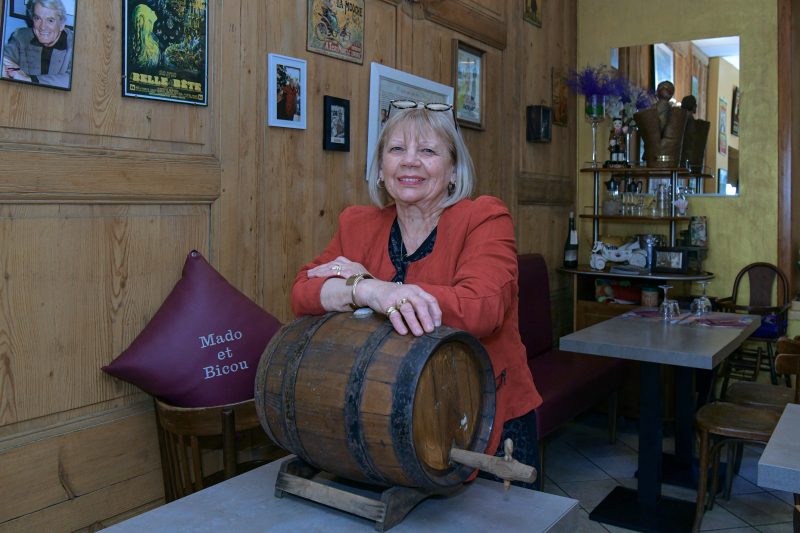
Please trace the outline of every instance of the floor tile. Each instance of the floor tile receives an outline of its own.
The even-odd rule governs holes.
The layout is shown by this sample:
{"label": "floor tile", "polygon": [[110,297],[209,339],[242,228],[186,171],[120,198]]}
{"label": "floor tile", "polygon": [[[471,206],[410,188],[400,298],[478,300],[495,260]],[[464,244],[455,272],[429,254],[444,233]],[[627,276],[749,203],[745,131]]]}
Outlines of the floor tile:
{"label": "floor tile", "polygon": [[590,461],[573,449],[564,448],[557,451],[551,449],[547,449],[545,455],[545,463],[546,475],[563,487],[563,482],[571,482],[610,479],[608,475]]}
{"label": "floor tile", "polygon": [[616,481],[610,478],[608,479],[573,482],[559,483],[560,488],[571,498],[577,499],[584,510],[590,512],[618,485]]}
{"label": "floor tile", "polygon": [[768,491],[769,493],[791,505],[794,505],[794,496],[792,493],[781,491]]}
{"label": "floor tile", "polygon": [[605,533],[609,530],[604,525],[590,520],[588,514],[585,510],[581,509],[579,511],[577,533]]}
{"label": "floor tile", "polygon": [[763,492],[754,494],[733,495],[729,501],[718,499],[717,504],[723,507],[752,526],[758,526],[791,522],[792,518],[792,506],[770,493]]}
{"label": "floor tile", "polygon": [[749,529],[748,524],[744,521],[731,513],[726,509],[719,505],[715,505],[713,510],[705,512],[703,518],[701,526],[701,531],[720,530],[726,530],[736,528],[744,528]]}
{"label": "floor tile", "polygon": [[626,454],[624,455],[594,457],[590,457],[591,462],[593,463],[611,477],[616,479],[621,478],[633,478],[638,468],[638,456],[635,454]]}
{"label": "floor tile", "polygon": [[759,526],[757,530],[763,533],[793,533],[793,525],[790,521],[785,523],[778,524]]}

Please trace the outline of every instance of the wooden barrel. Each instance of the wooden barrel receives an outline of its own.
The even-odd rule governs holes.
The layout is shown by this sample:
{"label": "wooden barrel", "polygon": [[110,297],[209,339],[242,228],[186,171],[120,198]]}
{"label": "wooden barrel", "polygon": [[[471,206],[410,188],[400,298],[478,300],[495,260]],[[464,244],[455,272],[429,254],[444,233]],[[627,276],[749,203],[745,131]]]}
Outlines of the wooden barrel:
{"label": "wooden barrel", "polygon": [[304,317],[286,325],[273,337],[260,360],[255,383],[255,404],[262,426],[274,441],[316,468],[350,479],[385,486],[407,486],[434,490],[457,485],[469,477],[474,469],[449,462],[449,450],[453,447],[484,453],[493,425],[495,406],[495,384],[490,358],[478,340],[465,332],[444,326],[420,337],[398,335],[385,317],[374,315],[359,319],[352,313],[330,313],[323,316]]}

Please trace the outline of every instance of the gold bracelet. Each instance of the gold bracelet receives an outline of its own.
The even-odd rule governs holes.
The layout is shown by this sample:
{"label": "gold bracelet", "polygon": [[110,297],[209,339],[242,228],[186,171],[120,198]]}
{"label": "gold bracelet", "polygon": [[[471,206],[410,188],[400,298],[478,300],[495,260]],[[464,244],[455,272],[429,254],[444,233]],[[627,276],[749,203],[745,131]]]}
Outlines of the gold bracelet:
{"label": "gold bracelet", "polygon": [[375,279],[370,274],[366,273],[361,273],[348,277],[346,281],[346,286],[352,286],[351,293],[351,303],[350,305],[353,310],[358,309],[359,307],[356,302],[356,292],[357,286],[360,281],[364,279]]}

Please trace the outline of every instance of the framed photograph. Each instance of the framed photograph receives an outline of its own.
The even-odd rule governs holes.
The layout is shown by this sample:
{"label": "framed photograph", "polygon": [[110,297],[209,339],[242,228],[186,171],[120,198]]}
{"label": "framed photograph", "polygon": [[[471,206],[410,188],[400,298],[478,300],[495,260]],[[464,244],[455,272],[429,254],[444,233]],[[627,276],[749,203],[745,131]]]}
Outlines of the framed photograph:
{"label": "framed photograph", "polygon": [[538,27],[542,28],[542,5],[545,0],[524,0],[524,6],[523,19],[528,22]]}
{"label": "framed photograph", "polygon": [[484,71],[484,51],[473,47],[457,39],[454,39],[454,64],[453,68],[454,78],[456,116],[461,126],[484,130],[484,100],[486,77]]}
{"label": "framed photograph", "polygon": [[363,65],[364,25],[364,0],[350,0],[333,2],[329,0],[307,0],[307,50],[313,52],[357,63]]}
{"label": "framed photograph", "polygon": [[653,259],[653,271],[664,273],[685,273],[688,267],[687,250],[675,247],[664,247],[662,248],[655,248]]}
{"label": "framed photograph", "polygon": [[561,68],[551,67],[551,72],[552,100],[551,104],[552,112],[552,125],[567,126],[568,120],[568,112],[569,94],[566,82],[566,72]]}
{"label": "framed photograph", "polygon": [[183,3],[146,0],[123,0],[123,96],[159,100],[203,106],[207,105],[207,64],[208,6],[206,0],[195,0],[189,10]]}
{"label": "framed photograph", "polygon": [[386,66],[372,61],[370,73],[370,88],[368,124],[367,171],[374,156],[374,148],[381,130],[391,111],[389,103],[393,100],[405,99],[427,103],[454,103],[454,91],[453,87],[436,82],[398,70]]}
{"label": "framed photograph", "polygon": [[[49,8],[37,4],[28,10],[28,3],[22,0],[5,0],[2,16],[2,43],[0,43],[0,56],[2,56],[2,68],[0,78],[10,81],[65,90],[71,90],[76,21],[76,0],[59,0],[58,4],[63,7],[64,17],[60,14],[61,9]],[[33,24],[34,17],[43,20],[42,24]],[[44,49],[51,53],[43,54]]]}
{"label": "framed photograph", "polygon": [[654,88],[657,88],[659,83],[663,81],[669,81],[674,83],[674,55],[672,50],[666,43],[657,43],[653,45]]}
{"label": "framed photograph", "polygon": [[323,150],[345,151],[350,152],[350,104],[349,100],[324,95],[324,102],[323,133]]}
{"label": "framed photograph", "polygon": [[731,134],[738,137],[739,131],[739,110],[741,95],[738,86],[734,86],[733,89],[732,101],[731,110]]}
{"label": "framed photograph", "polygon": [[306,119],[307,65],[305,60],[270,53],[268,57],[268,126],[274,126],[301,129],[306,129]]}

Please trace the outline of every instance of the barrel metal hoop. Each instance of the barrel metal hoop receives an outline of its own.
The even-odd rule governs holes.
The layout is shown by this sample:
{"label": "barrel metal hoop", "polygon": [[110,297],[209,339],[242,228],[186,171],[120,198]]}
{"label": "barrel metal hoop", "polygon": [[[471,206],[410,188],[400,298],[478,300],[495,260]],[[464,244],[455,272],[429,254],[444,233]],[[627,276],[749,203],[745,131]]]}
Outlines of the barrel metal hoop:
{"label": "barrel metal hoop", "polygon": [[288,400],[294,396],[298,371],[303,360],[302,356],[307,346],[318,330],[325,322],[338,313],[331,312],[321,316],[314,316],[290,357],[287,357],[281,393],[281,407],[284,432],[289,442],[290,450],[310,465],[316,465],[314,461],[310,458],[303,447],[298,434],[296,420],[295,403]]}
{"label": "barrel metal hoop", "polygon": [[[302,327],[313,317],[303,317],[291,326],[280,328],[278,332],[271,338],[267,346],[257,369],[255,393],[254,391],[256,409],[261,424],[270,439],[277,444],[281,444],[275,435],[267,422],[266,409],[266,391],[267,371],[271,366],[273,357],[277,348],[291,329],[297,329]],[[274,346],[276,349],[269,349]]]}
{"label": "barrel metal hoop", "polygon": [[390,485],[387,479],[381,474],[368,453],[367,444],[360,420],[361,405],[363,396],[365,377],[373,355],[386,338],[393,330],[392,324],[388,321],[383,323],[371,333],[363,344],[356,352],[345,392],[344,417],[347,446],[351,455],[357,463],[360,469],[371,481],[384,485]]}
{"label": "barrel metal hoop", "polygon": [[[393,391],[393,404],[391,422],[393,442],[396,455],[403,470],[419,487],[430,488],[449,487],[466,480],[474,469],[457,464],[444,476],[432,477],[424,468],[415,449],[413,434],[413,409],[416,389],[424,367],[435,348],[445,340],[461,342],[477,350],[485,351],[484,347],[472,336],[460,330],[443,326],[435,331],[417,338],[402,363]],[[494,378],[490,363],[488,369],[484,369],[483,382],[484,393],[493,388]],[[493,419],[488,421],[489,432],[483,438],[479,435],[474,447],[482,452],[485,448],[492,425]],[[494,405],[492,405],[490,417],[494,415]],[[404,387],[397,387],[402,383]]]}

